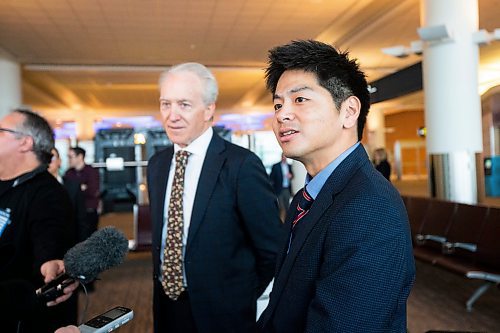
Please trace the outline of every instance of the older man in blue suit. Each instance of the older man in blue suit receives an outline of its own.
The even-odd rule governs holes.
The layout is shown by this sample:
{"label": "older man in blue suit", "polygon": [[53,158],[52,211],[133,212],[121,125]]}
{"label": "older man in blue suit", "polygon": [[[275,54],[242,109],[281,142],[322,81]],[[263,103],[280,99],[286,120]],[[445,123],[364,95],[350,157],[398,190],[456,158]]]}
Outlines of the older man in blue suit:
{"label": "older man in blue suit", "polygon": [[274,132],[286,156],[302,162],[307,170],[306,185],[294,198],[286,219],[289,234],[278,257],[275,280],[269,304],[259,321],[260,330],[264,332],[385,332],[406,332],[406,302],[414,280],[415,270],[407,215],[399,193],[372,165],[360,141],[369,107],[369,96],[365,77],[354,60],[329,45],[314,41],[296,41],[270,51],[268,67],[266,71],[267,86],[273,95],[275,114],[273,125]]}
{"label": "older man in blue suit", "polygon": [[172,67],[160,77],[160,111],[165,129],[174,146],[159,152],[150,159],[148,166],[149,195],[152,218],[152,243],[154,282],[154,332],[186,333],[193,332],[254,332],[256,327],[256,301],[273,276],[281,229],[276,200],[261,160],[251,152],[224,140],[211,129],[218,89],[214,75],[204,66],[197,63],[186,63]]}

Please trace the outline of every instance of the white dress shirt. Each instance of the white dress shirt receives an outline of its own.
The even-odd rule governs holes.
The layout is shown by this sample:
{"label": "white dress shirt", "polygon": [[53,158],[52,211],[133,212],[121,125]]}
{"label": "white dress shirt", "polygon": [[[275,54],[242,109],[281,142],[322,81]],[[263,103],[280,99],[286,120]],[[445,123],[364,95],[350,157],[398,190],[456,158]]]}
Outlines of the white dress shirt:
{"label": "white dress shirt", "polygon": [[[188,159],[185,171],[183,199],[183,215],[184,219],[183,238],[183,243],[182,252],[184,258],[188,234],[196,192],[201,171],[205,158],[207,150],[213,135],[213,130],[211,127],[189,145],[183,149],[174,143],[174,154],[172,159],[167,183],[164,207],[164,222],[162,232],[162,242],[160,256],[163,264],[164,258],[164,250],[166,241],[168,225],[168,209],[175,170],[175,153],[180,150],[185,150],[191,153]],[[187,286],[185,271],[183,269],[184,279],[184,286]]]}

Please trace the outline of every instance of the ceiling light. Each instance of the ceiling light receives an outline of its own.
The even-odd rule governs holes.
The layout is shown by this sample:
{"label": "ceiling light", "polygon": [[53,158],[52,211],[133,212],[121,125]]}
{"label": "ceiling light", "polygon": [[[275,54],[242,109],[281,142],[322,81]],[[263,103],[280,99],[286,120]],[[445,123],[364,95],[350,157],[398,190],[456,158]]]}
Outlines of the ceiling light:
{"label": "ceiling light", "polygon": [[500,40],[500,28],[496,28],[498,29],[495,29],[493,35],[495,40]]}
{"label": "ceiling light", "polygon": [[484,45],[488,44],[492,41],[494,36],[486,30],[484,29],[482,29],[478,31],[473,33],[472,37],[474,42],[479,45]]}
{"label": "ceiling light", "polygon": [[402,45],[398,45],[392,47],[382,48],[381,51],[385,54],[400,58],[403,58],[408,56],[411,52],[411,50],[406,47]]}
{"label": "ceiling light", "polygon": [[446,39],[450,39],[452,38],[452,34],[449,28],[445,25],[436,25],[438,26],[433,26],[421,27],[417,29],[417,32],[421,39],[421,40],[426,41],[441,41]]}
{"label": "ceiling light", "polygon": [[422,55],[423,51],[423,41],[419,40],[418,40],[410,42],[410,46],[411,52],[417,55]]}

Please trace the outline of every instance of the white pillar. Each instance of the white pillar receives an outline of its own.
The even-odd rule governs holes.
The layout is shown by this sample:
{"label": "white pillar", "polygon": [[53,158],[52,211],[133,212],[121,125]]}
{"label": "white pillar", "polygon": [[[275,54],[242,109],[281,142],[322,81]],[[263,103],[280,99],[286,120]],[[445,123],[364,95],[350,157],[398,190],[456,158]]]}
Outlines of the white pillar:
{"label": "white pillar", "polygon": [[16,62],[7,54],[0,49],[0,119],[15,108],[20,107],[22,102],[21,83],[21,72],[20,65]]}
{"label": "white pillar", "polygon": [[446,25],[451,33],[451,40],[429,41],[424,44],[423,70],[427,135],[427,148],[431,163],[431,187],[438,198],[467,203],[477,203],[476,155],[482,151],[481,108],[478,86],[478,63],[479,53],[478,46],[472,39],[472,33],[478,30],[478,0],[421,0],[421,27]]}

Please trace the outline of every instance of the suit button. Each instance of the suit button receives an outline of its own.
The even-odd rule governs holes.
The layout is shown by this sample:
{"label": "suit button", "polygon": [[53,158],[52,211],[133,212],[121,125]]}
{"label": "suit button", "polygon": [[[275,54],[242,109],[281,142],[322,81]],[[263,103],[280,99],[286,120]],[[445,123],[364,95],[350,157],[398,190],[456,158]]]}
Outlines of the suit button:
{"label": "suit button", "polygon": [[160,246],[156,246],[156,250],[159,251],[160,250]]}
{"label": "suit button", "polygon": [[157,280],[158,279],[158,275],[156,274],[154,274],[153,277],[154,280]]}

